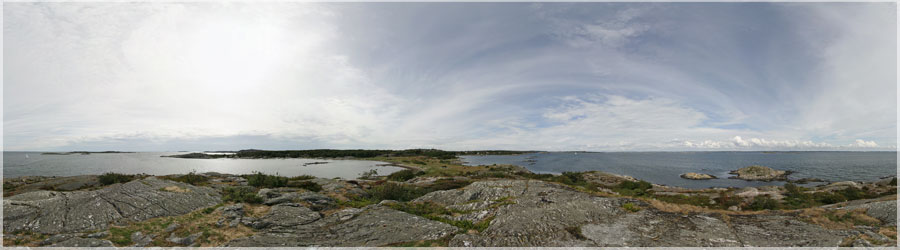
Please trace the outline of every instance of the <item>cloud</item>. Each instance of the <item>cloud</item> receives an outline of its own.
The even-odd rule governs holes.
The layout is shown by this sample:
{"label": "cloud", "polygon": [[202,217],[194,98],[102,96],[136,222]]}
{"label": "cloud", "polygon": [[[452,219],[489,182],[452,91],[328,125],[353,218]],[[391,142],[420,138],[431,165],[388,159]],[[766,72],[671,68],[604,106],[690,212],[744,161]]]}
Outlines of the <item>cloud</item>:
{"label": "cloud", "polygon": [[265,3],[11,3],[4,5],[4,148],[11,150],[68,150],[85,149],[194,150],[256,148],[394,148],[586,150],[890,150],[896,148],[896,76],[895,5],[887,3],[857,4],[748,4],[590,3],[491,4]]}

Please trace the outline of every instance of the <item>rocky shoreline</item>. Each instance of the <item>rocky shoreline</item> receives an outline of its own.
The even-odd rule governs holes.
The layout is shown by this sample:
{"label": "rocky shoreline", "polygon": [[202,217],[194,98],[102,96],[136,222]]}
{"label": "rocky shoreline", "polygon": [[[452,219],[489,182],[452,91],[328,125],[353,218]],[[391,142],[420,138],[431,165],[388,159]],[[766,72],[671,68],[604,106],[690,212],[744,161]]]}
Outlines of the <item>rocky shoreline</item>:
{"label": "rocky shoreline", "polygon": [[[25,177],[4,179],[4,246],[250,246],[254,247],[317,246],[492,246],[515,247],[540,246],[634,246],[705,247],[760,246],[778,247],[801,246],[831,247],[840,246],[896,246],[896,179],[868,183],[844,182],[803,190],[809,194],[854,189],[895,194],[800,209],[768,209],[749,211],[761,197],[788,205],[796,191],[777,186],[737,189],[720,188],[696,190],[648,184],[646,189],[622,189],[629,185],[641,186],[640,181],[630,177],[596,172],[563,175],[579,180],[570,184],[534,179],[454,176],[421,176],[405,180],[338,180],[307,177],[284,187],[270,188],[252,186],[250,177],[209,172],[192,176],[136,176],[132,181],[100,186],[96,176],[60,177]],[[411,196],[381,197],[388,189],[423,190]],[[739,204],[727,209],[715,209],[709,203],[725,202]],[[251,190],[242,198],[236,202],[234,190]],[[686,204],[670,197],[703,201],[696,204]],[[204,180],[194,185],[183,182],[195,177]]]}

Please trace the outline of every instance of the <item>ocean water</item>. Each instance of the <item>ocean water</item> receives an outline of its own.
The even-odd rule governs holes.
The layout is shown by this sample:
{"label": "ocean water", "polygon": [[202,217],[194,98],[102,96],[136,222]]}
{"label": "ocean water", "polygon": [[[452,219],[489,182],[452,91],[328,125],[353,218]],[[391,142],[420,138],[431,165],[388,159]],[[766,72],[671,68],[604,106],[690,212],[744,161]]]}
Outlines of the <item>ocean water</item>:
{"label": "ocean water", "polygon": [[[773,185],[783,185],[783,182],[766,182],[729,179],[729,171],[752,165],[763,165],[779,170],[789,170],[794,172],[788,179],[817,178],[829,181],[870,181],[897,174],[897,152],[777,152],[773,153],[759,152],[590,152],[544,152],[531,154],[515,155],[464,156],[461,158],[469,165],[509,164],[522,166],[536,173],[551,173],[556,174],[566,171],[586,171],[595,170],[617,174],[627,175],[653,183],[692,188],[725,187],[739,187]],[[687,172],[693,172],[710,174],[720,178],[711,180],[689,180],[678,177]],[[823,183],[810,183],[809,186]]]}
{"label": "ocean water", "polygon": [[[78,154],[66,155],[43,155],[39,152],[3,152],[3,178],[34,175],[53,176],[67,176],[97,174],[112,172],[131,174],[145,173],[154,175],[185,174],[193,170],[198,173],[209,172],[216,172],[232,174],[247,174],[257,171],[269,174],[277,174],[284,176],[311,175],[324,178],[330,178],[339,177],[345,179],[356,179],[361,173],[375,169],[379,175],[385,175],[404,169],[399,167],[385,166],[376,166],[385,162],[353,160],[291,159],[190,159],[159,157],[165,155],[185,154],[182,152],[151,152],[96,154],[82,155]],[[329,162],[326,164],[302,165],[310,162]]]}

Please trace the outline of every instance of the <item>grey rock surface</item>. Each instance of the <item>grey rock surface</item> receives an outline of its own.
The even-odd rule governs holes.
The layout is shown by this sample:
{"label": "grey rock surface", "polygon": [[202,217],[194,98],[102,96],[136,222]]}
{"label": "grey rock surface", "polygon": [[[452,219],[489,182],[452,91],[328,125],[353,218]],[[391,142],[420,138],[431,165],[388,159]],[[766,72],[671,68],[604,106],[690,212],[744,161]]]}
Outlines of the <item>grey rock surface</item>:
{"label": "grey rock surface", "polygon": [[[469,247],[598,246],[625,247],[630,246],[657,247],[671,247],[808,246],[831,247],[838,246],[843,238],[854,234],[853,230],[831,230],[796,220],[789,216],[761,214],[753,215],[733,215],[727,220],[718,214],[693,213],[689,214],[674,213],[657,210],[642,201],[628,198],[599,197],[573,190],[566,186],[538,181],[518,180],[479,181],[462,189],[433,192],[415,200],[421,202],[431,202],[462,210],[475,210],[469,213],[485,213],[480,218],[494,217],[488,228],[479,233],[455,235],[450,242],[450,246]],[[622,207],[626,202],[642,208],[636,212],[625,211]],[[476,216],[466,217],[462,215],[455,219],[481,220]]]}
{"label": "grey rock surface", "polygon": [[312,210],[319,211],[331,209],[337,207],[336,202],[333,198],[316,192],[305,192],[299,194],[298,199],[309,204],[309,206]]}
{"label": "grey rock surface", "polygon": [[283,227],[289,227],[307,224],[321,218],[320,214],[308,208],[295,203],[284,203],[272,207],[268,214],[267,214],[260,219],[268,225]]}
{"label": "grey rock surface", "polygon": [[[359,209],[346,209],[322,218],[313,221],[305,220],[298,220],[293,223],[273,226],[253,236],[236,239],[228,243],[229,247],[299,247],[310,246],[381,246],[396,243],[438,239],[450,235],[459,229],[450,225],[416,216],[381,206],[375,205]],[[287,209],[293,209],[292,213],[304,214],[305,210],[283,206]],[[276,213],[273,208],[272,214]]]}
{"label": "grey rock surface", "polygon": [[267,199],[262,203],[270,206],[285,203],[289,203],[294,201],[299,198],[300,195],[296,193],[292,192],[288,193],[284,193],[274,197]]}
{"label": "grey rock surface", "polygon": [[869,203],[853,205],[842,207],[839,209],[846,209],[853,210],[863,208],[861,209],[866,209],[866,213],[867,215],[880,220],[887,226],[897,226],[897,200],[890,200],[888,201],[878,201]]}
{"label": "grey rock surface", "polygon": [[109,240],[105,240],[90,238],[83,238],[75,237],[67,240],[56,243],[49,246],[54,247],[115,247]]}
{"label": "grey rock surface", "polygon": [[155,235],[144,235],[142,232],[138,231],[133,233],[130,237],[132,242],[134,243],[133,247],[142,247],[146,246],[150,243],[151,243]]}
{"label": "grey rock surface", "polygon": [[202,232],[197,232],[185,237],[177,237],[173,234],[170,235],[166,240],[172,243],[188,246],[190,246],[195,243],[197,239],[201,236],[202,236]]}
{"label": "grey rock surface", "polygon": [[[182,183],[150,177],[121,184],[115,184],[98,190],[65,192],[47,191],[37,191],[16,195],[3,200],[3,232],[28,231],[52,234],[101,230],[108,228],[109,224],[119,221],[139,221],[162,216],[175,216],[185,214],[197,209],[214,205],[221,202],[220,194],[211,188],[193,186]],[[166,188],[176,187],[171,191],[166,191]]]}

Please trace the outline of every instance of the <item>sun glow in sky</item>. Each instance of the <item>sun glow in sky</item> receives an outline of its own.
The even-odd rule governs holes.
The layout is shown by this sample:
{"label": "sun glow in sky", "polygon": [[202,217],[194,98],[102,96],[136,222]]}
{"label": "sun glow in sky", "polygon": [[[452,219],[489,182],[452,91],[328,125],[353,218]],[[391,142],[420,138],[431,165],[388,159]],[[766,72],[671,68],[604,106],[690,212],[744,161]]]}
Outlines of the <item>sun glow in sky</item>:
{"label": "sun glow in sky", "polygon": [[897,150],[896,3],[255,3],[4,3],[3,42],[4,150],[199,150],[345,148],[404,148],[629,151],[664,150]]}

